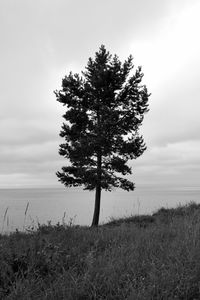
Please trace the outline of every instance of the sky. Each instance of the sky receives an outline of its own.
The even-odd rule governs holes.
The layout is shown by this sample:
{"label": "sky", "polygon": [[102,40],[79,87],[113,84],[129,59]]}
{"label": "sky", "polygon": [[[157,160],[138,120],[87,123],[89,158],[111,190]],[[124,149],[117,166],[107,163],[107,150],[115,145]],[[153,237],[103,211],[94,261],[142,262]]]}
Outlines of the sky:
{"label": "sky", "polygon": [[143,81],[152,95],[149,100],[149,111],[146,115],[141,129],[147,148],[143,155],[129,164],[133,167],[132,180],[137,184],[163,185],[189,187],[200,186],[200,84],[200,40],[199,36],[200,20],[200,0],[103,0],[99,1],[95,0],[0,0],[0,34],[1,39],[0,58],[0,188],[31,187],[62,187],[55,174],[62,166],[67,164],[66,160],[58,154],[59,146],[63,141],[59,134],[65,108],[57,102],[53,91],[61,88],[62,78],[70,72],[81,72],[86,65],[89,57],[94,55],[102,43],[113,54],[117,54],[122,61],[132,54],[135,66],[141,65],[144,74]]}

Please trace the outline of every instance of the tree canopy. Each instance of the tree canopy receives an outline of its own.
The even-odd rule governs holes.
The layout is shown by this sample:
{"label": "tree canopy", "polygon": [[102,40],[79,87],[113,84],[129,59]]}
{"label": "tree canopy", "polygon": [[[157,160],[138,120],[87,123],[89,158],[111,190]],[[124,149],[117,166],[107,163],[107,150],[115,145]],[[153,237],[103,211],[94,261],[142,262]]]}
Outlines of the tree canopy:
{"label": "tree canopy", "polygon": [[99,220],[99,215],[101,192],[102,189],[111,191],[113,187],[118,187],[128,191],[134,190],[134,183],[123,176],[132,174],[131,168],[128,164],[129,160],[138,158],[145,151],[146,147],[143,138],[138,131],[142,123],[145,114],[148,110],[148,99],[150,95],[147,90],[146,86],[141,84],[143,76],[141,67],[137,68],[134,73],[130,75],[132,69],[134,68],[132,55],[122,64],[117,55],[112,56],[102,44],[98,52],[95,53],[95,59],[89,58],[85,71],[81,75],[70,72],[62,81],[62,90],[55,92],[58,101],[67,107],[64,117],[65,121],[62,126],[60,136],[64,138],[64,143],[60,145],[59,153],[67,159],[68,165],[63,167],[61,172],[57,172],[58,179],[66,186],[83,186],[85,189],[92,190],[96,189],[95,207],[96,213],[94,211],[93,225],[97,225]]}

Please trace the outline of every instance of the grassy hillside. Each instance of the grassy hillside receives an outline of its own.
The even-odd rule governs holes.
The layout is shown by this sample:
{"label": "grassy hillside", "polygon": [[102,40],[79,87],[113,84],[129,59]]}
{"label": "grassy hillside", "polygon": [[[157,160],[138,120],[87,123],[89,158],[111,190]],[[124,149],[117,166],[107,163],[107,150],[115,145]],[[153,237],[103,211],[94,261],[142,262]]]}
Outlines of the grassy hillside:
{"label": "grassy hillside", "polygon": [[0,236],[0,299],[64,299],[68,300],[75,299],[85,300],[96,299],[111,299],[115,300],[132,299],[200,299],[200,205],[193,203],[174,209],[161,209],[151,216],[132,216],[124,219],[114,220],[97,228],[93,228],[73,226],[58,226],[44,225],[39,227],[37,231],[30,231],[26,234],[17,232],[7,236]]}

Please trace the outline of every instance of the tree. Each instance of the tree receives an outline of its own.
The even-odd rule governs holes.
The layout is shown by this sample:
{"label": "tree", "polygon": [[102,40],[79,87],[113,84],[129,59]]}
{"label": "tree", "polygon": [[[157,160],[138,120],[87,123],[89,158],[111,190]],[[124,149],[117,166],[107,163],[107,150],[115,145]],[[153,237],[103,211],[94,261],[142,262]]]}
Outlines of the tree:
{"label": "tree", "polygon": [[134,68],[132,55],[122,64],[117,55],[112,56],[102,44],[94,59],[89,58],[86,68],[82,75],[69,73],[62,81],[62,90],[55,92],[58,101],[68,107],[63,117],[66,121],[62,126],[60,136],[64,138],[65,142],[59,146],[59,154],[68,159],[70,165],[62,167],[62,172],[56,173],[60,181],[67,187],[76,186],[83,186],[87,190],[96,190],[94,212],[92,226],[97,226],[99,221],[101,190],[103,189],[111,191],[113,187],[118,187],[128,191],[134,190],[134,183],[121,176],[120,172],[123,176],[132,173],[131,168],[127,163],[131,159],[136,159],[145,151],[146,147],[142,136],[139,135],[138,130],[143,121],[144,115],[148,110],[148,101],[149,95],[146,86],[141,84],[143,74],[140,66],[130,77],[130,71]]}

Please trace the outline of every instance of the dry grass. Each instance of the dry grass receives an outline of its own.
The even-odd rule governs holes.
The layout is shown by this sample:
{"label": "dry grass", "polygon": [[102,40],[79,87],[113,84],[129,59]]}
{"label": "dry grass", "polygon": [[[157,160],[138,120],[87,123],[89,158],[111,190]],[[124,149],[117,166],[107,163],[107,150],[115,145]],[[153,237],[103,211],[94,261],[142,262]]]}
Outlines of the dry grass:
{"label": "dry grass", "polygon": [[161,209],[152,216],[131,217],[118,220],[113,220],[109,224],[95,228],[60,225],[55,226],[47,225],[39,226],[38,230],[27,234],[18,232],[8,236],[0,236],[0,299],[65,299],[69,300],[74,299],[80,300],[109,299],[117,300],[128,299],[200,299],[200,206],[194,203],[174,209]]}

